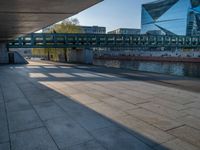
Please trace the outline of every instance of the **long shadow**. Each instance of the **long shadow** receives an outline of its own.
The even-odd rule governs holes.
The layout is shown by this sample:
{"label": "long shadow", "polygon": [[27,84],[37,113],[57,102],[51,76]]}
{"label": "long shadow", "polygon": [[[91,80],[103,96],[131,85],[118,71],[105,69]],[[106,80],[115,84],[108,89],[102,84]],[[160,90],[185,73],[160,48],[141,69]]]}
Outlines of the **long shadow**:
{"label": "long shadow", "polygon": [[[92,125],[99,126],[96,124],[101,124],[101,122],[107,121],[109,122],[109,125],[101,128],[97,128],[96,130],[104,131],[104,128],[108,128],[111,126],[117,128],[116,132],[113,137],[108,137],[106,132],[105,138],[100,136],[104,136],[103,134],[98,136],[94,136],[96,141],[105,149],[113,149],[117,147],[117,145],[120,147],[124,146],[124,150],[128,149],[129,150],[147,150],[154,149],[154,147],[159,145],[159,150],[167,150],[169,149],[161,145],[155,141],[146,137],[139,132],[133,130],[133,129],[129,128],[123,124],[118,122],[114,119],[105,116],[80,103],[69,97],[58,92],[53,89],[39,83],[45,81],[51,82],[74,81],[105,81],[103,82],[115,81],[116,79],[96,73],[92,73],[95,77],[84,77],[80,75],[88,72],[80,72],[76,69],[72,68],[65,68],[55,67],[51,68],[42,66],[35,68],[26,68],[26,66],[19,65],[17,66],[9,66],[14,69],[10,76],[15,79],[16,84],[20,85],[21,84],[31,83],[31,87],[32,87],[34,91],[39,89],[40,93],[44,93],[40,91],[47,91],[52,94],[47,97],[52,100],[51,101],[55,102],[57,106],[66,112],[67,117],[68,116],[92,135],[94,133],[89,129],[94,127]],[[55,77],[55,74],[51,73],[67,73],[70,77],[68,78],[63,74],[64,77]],[[41,73],[42,77],[36,77],[39,75],[34,76],[35,73]],[[101,121],[95,124],[96,119],[94,118],[100,118]],[[141,143],[144,143],[147,147],[142,146]],[[72,69],[71,70],[70,74],[68,69]],[[111,139],[105,139],[107,138],[113,138]],[[119,78],[117,80],[118,81],[121,79]],[[122,137],[119,136],[122,134]],[[89,74],[85,74],[86,76]],[[25,81],[21,81],[24,79]],[[123,81],[123,79],[120,80]],[[62,99],[62,101],[59,100]]]}
{"label": "long shadow", "polygon": [[[51,80],[52,82],[55,81],[68,81],[68,80],[76,82],[77,81],[109,81],[113,81],[117,78],[113,78],[112,76],[119,77],[116,81],[124,81],[124,79],[130,79],[136,81],[143,81],[155,84],[162,85],[169,87],[173,87],[177,88],[194,92],[200,92],[200,80],[196,78],[183,77],[168,75],[152,73],[150,73],[135,71],[125,69],[111,68],[102,67],[98,66],[82,65],[73,65],[60,63],[46,62],[48,63],[52,63],[53,68],[46,66],[47,67],[41,66],[37,68],[29,68],[29,70],[33,73],[40,73],[42,69],[44,71],[43,72],[46,77],[39,77],[37,78],[41,81]],[[66,77],[58,77],[54,75],[51,75],[54,73],[65,73],[69,75]],[[84,77],[84,73],[88,72],[94,76],[90,76],[90,77],[86,75]],[[185,81],[190,83],[184,83]],[[107,74],[107,76],[104,75]]]}

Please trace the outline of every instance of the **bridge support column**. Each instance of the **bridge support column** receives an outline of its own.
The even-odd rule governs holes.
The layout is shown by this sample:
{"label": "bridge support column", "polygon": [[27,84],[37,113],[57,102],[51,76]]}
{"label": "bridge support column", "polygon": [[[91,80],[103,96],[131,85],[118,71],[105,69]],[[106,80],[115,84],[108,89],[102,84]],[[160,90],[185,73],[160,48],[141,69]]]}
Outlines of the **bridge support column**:
{"label": "bridge support column", "polygon": [[71,49],[67,51],[67,61],[73,63],[77,63],[92,64],[93,62],[93,53],[92,49]]}
{"label": "bridge support column", "polygon": [[0,43],[0,64],[5,64],[9,63],[8,50],[7,45],[4,43]]}

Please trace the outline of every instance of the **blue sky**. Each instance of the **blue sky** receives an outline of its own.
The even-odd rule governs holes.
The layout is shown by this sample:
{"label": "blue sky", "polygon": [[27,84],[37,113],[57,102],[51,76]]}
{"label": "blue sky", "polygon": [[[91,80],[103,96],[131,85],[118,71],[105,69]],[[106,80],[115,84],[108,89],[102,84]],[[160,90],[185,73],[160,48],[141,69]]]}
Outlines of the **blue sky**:
{"label": "blue sky", "polygon": [[80,25],[90,25],[88,26],[94,25],[103,26],[107,27],[107,31],[113,30],[119,28],[125,27],[130,28],[140,28],[141,20],[141,4],[153,1],[155,0],[104,0],[104,1],[80,13],[72,17],[74,18],[78,18]]}

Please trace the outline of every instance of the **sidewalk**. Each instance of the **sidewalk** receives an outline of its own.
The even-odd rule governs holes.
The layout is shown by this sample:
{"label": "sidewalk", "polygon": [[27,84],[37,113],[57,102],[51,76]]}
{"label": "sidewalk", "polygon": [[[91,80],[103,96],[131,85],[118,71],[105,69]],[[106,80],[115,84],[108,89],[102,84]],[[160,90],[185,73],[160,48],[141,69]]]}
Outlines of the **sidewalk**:
{"label": "sidewalk", "polygon": [[[200,95],[197,90],[186,90],[189,86],[182,88],[180,83],[194,87],[194,81],[198,82],[198,79],[187,80],[189,78],[169,77],[158,76],[157,80],[151,76],[154,74],[141,73],[123,72],[117,73],[116,69],[107,69],[102,67],[69,65],[58,63],[30,62],[30,65],[16,65],[0,66],[0,150],[85,150],[187,150],[200,150]],[[172,84],[165,83],[164,80]]]}

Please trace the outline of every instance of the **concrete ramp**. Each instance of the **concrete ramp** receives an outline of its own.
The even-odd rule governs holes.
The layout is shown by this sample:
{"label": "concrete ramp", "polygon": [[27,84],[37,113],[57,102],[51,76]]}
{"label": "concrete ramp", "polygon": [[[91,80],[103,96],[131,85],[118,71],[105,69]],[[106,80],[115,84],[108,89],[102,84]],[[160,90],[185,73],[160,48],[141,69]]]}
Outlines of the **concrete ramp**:
{"label": "concrete ramp", "polygon": [[9,59],[9,63],[14,64],[28,64],[28,61],[20,54],[16,51],[13,51],[8,53]]}

